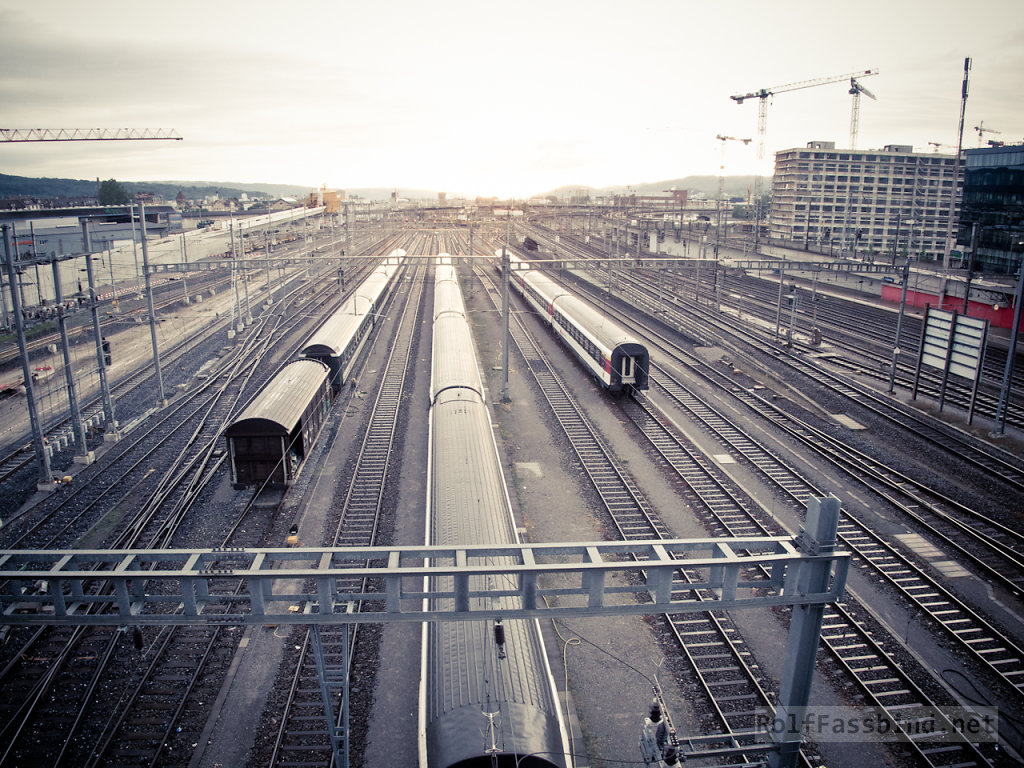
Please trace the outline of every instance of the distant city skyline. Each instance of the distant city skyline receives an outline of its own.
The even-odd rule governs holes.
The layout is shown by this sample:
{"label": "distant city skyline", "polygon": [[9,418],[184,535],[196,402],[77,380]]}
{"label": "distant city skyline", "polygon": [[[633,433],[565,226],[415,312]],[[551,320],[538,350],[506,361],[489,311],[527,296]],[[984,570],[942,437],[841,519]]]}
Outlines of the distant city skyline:
{"label": "distant city skyline", "polygon": [[[274,9],[235,0],[155,6],[116,0],[93,6],[58,0],[47,4],[0,9],[0,92],[8,128],[159,128],[176,130],[184,141],[144,142],[0,143],[0,170],[14,175],[135,181],[177,179],[339,187],[429,188],[453,195],[526,196],[565,186],[635,185],[699,174],[746,174],[771,174],[772,153],[822,139],[848,148],[851,100],[848,81],[780,93],[769,101],[764,161],[757,163],[757,98],[738,105],[731,95],[870,69],[880,72],[861,81],[878,99],[861,98],[858,150],[907,143],[920,152],[955,149],[964,56],[973,58],[963,146],[978,147],[979,139],[1024,140],[1024,108],[1017,83],[1024,70],[1024,14],[1009,0],[982,0],[969,6],[943,1],[814,6],[789,0],[771,3],[739,0],[724,6],[665,0],[632,3],[528,0],[509,6],[454,0],[428,4],[399,0],[383,5],[316,2]],[[717,134],[751,139],[750,144],[718,141]]]}

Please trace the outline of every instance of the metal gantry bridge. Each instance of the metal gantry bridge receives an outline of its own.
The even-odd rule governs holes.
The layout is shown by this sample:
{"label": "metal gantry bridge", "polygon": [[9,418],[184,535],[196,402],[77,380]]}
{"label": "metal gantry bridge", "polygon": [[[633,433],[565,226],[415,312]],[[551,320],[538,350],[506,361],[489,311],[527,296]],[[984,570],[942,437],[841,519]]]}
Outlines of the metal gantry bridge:
{"label": "metal gantry bridge", "polygon": [[[842,599],[851,555],[835,551],[839,500],[832,496],[808,500],[806,525],[798,536],[508,545],[341,548],[230,548],[138,550],[0,550],[0,624],[105,626],[307,624],[317,633],[324,624],[489,620],[495,618],[495,600],[502,598],[501,618],[642,615],[789,605],[794,607],[779,699],[779,713],[803,711],[807,706],[825,604]],[[317,656],[329,728],[339,765],[347,765],[347,697],[343,696],[341,718],[336,717],[334,699],[325,692],[339,688],[335,673]],[[795,765],[801,740],[798,717],[795,730],[774,734],[773,765]],[[684,590],[674,590],[673,575],[682,567],[701,576]],[[342,592],[342,584],[363,584],[362,577],[382,586],[379,592]],[[716,600],[697,600],[696,590],[711,590]],[[753,566],[765,568],[769,575],[758,577]]]}

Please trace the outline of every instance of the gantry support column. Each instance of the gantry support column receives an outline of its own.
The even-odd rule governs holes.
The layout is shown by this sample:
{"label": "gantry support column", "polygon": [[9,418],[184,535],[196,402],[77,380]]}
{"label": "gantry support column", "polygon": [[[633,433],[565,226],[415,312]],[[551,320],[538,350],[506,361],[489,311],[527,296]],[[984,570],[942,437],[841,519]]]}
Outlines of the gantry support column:
{"label": "gantry support column", "polygon": [[[794,605],[791,621],[775,722],[784,724],[781,730],[772,729],[773,735],[779,746],[778,752],[773,752],[769,759],[770,768],[795,768],[800,750],[804,717],[808,706],[825,605],[819,604]],[[832,554],[835,550],[840,506],[839,500],[834,496],[813,497],[808,500],[805,524],[797,543],[801,553],[812,556]],[[816,593],[828,589],[832,566],[827,559],[801,562],[795,586],[798,595]]]}
{"label": "gantry support column", "polygon": [[[310,641],[314,655],[325,712],[327,728],[334,757],[333,768],[349,768],[349,706],[351,637],[355,628],[347,626],[327,628],[315,623],[309,626]],[[330,648],[324,641],[322,632],[331,631],[341,634],[341,648]],[[353,613],[354,604],[349,602],[346,613]]]}

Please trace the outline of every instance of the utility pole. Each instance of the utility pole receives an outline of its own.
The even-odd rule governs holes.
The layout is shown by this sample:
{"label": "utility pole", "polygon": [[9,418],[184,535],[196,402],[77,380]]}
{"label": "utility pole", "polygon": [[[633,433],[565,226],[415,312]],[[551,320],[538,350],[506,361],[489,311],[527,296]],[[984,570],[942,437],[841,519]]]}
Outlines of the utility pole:
{"label": "utility pole", "polygon": [[135,264],[136,274],[136,283],[137,293],[142,294],[141,278],[139,270],[138,253],[137,251],[135,219],[135,212],[134,201],[130,205],[130,213],[132,236],[133,252],[133,256]]}
{"label": "utility pole", "polygon": [[[240,294],[238,285],[241,268],[233,244],[232,249],[232,281],[234,285],[234,315],[236,322],[236,332],[239,333],[245,329],[245,321],[242,315]],[[244,258],[244,242],[242,238],[242,231],[241,222],[239,222],[238,229],[238,251]]]}
{"label": "utility pole", "polygon": [[506,243],[502,250],[502,296],[503,318],[502,367],[502,382],[501,401],[506,403],[511,401],[508,390],[509,375],[508,371],[509,359],[509,330],[510,316],[509,293],[510,269],[510,259],[508,249],[508,244],[510,240],[511,219],[510,215],[507,221]]}
{"label": "utility pole", "polygon": [[[798,763],[799,751],[802,740],[802,717],[808,705],[824,613],[824,605],[795,605],[792,610],[789,632],[777,706],[777,719],[788,726],[780,732],[773,731],[772,738],[778,745],[778,752],[770,753],[768,763],[771,768],[794,768]],[[835,551],[840,505],[835,495],[821,498],[808,499],[801,548],[805,554],[830,556]],[[798,594],[812,594],[827,587],[831,577],[828,560],[808,562],[793,579]]]}
{"label": "utility pole", "polygon": [[266,308],[270,307],[272,303],[271,271],[270,254],[270,243],[268,231],[265,228],[264,232],[266,261],[267,279],[267,284],[266,291],[267,291],[265,304]]}
{"label": "utility pole", "polygon": [[6,255],[6,267],[9,285],[11,289],[13,311],[18,341],[31,428],[39,470],[37,490],[52,490],[53,486],[48,454],[33,391],[30,363],[24,333],[24,326],[17,286],[17,279],[12,238],[12,226],[4,224],[3,233]]}
{"label": "utility pole", "polygon": [[187,263],[187,243],[185,233],[182,233],[181,238],[181,249],[184,268],[182,275],[184,294],[184,304],[186,305],[190,304],[190,301],[187,284]]}
{"label": "utility pole", "polygon": [[32,257],[35,262],[34,267],[36,282],[36,301],[37,305],[42,305],[43,301],[42,288],[42,282],[40,276],[39,265],[38,261],[35,261],[37,257],[36,242],[34,231],[34,224],[30,222],[30,229],[31,251]]}
{"label": "utility pole", "polygon": [[780,334],[783,288],[785,280],[784,273],[781,262],[780,261],[779,278],[779,287],[777,304],[776,321],[775,334],[774,338],[777,340]]}
{"label": "utility pole", "polygon": [[117,294],[112,258],[111,243],[109,239],[105,239],[104,243],[107,256],[107,261],[111,284],[111,303],[115,312],[119,312],[119,302]]}
{"label": "utility pole", "polygon": [[964,300],[962,310],[962,314],[967,315],[969,308],[969,299],[973,274],[975,266],[976,254],[980,228],[978,222],[972,223],[972,231],[967,273],[965,283]]}
{"label": "utility pole", "polygon": [[236,320],[235,322],[237,300],[238,296],[237,289],[234,234],[234,224],[232,220],[229,224],[230,247],[231,259],[231,281],[234,288],[235,296],[235,302],[229,304],[229,316],[228,339],[233,340],[236,335]]}
{"label": "utility pole", "polygon": [[0,273],[0,303],[2,303],[2,310],[3,328],[6,329],[10,327],[10,322],[7,301],[6,294],[3,290],[3,273]]}
{"label": "utility pole", "polygon": [[891,367],[889,381],[888,393],[892,394],[894,390],[894,384],[898,359],[901,352],[900,339],[905,309],[909,278],[909,260],[904,264],[901,279],[901,297],[894,342],[892,353]]}
{"label": "utility pole", "polygon": [[959,191],[958,187],[960,175],[962,147],[966,102],[968,97],[969,75],[971,67],[971,57],[965,57],[964,64],[958,134],[958,143],[954,161],[953,184],[950,200],[943,260],[943,274],[940,282],[939,297],[939,303],[941,308],[945,295],[948,281],[946,275],[950,265],[950,256],[954,243],[954,221],[956,217],[956,207]]}
{"label": "utility pole", "polygon": [[103,339],[99,317],[99,304],[95,284],[95,280],[91,250],[91,242],[87,220],[83,220],[82,224],[87,276],[88,280],[93,330],[96,344],[97,366],[104,412],[106,435],[113,435],[115,440],[117,433],[117,424],[109,384],[103,348]]}
{"label": "utility pole", "polygon": [[146,290],[155,373],[158,393],[158,406],[163,407],[167,403],[165,395],[159,356],[156,327],[155,311],[149,267],[148,256],[148,248],[146,236],[145,205],[140,202],[140,222],[142,243],[143,263],[145,275]]}
{"label": "utility pole", "polygon": [[55,301],[57,308],[58,325],[64,366],[65,384],[67,389],[72,425],[75,448],[75,463],[91,464],[94,458],[92,452],[88,451],[88,447],[77,396],[66,324],[64,301],[59,270],[59,263],[55,258],[51,263],[53,272]]}
{"label": "utility pole", "polygon": [[1018,282],[1016,291],[1015,306],[1011,335],[996,414],[994,433],[1000,435],[1005,434],[1005,422],[1011,390],[1013,370],[1015,362],[1019,328],[1021,320],[1022,306],[1024,302],[1024,259],[1020,262]]}
{"label": "utility pole", "polygon": [[792,348],[794,341],[794,336],[795,314],[798,296],[795,282],[791,287],[789,297],[791,308],[791,314],[787,338],[787,346]]}
{"label": "utility pole", "polygon": [[245,306],[245,317],[247,325],[251,325],[253,321],[252,318],[248,284],[249,280],[249,273],[247,269],[245,269],[243,264],[243,272],[241,278],[244,286]]}

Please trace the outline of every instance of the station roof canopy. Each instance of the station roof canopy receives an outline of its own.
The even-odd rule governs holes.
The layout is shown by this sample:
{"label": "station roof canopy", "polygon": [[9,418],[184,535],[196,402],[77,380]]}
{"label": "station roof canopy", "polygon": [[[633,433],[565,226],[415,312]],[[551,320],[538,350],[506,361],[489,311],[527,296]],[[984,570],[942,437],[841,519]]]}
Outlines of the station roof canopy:
{"label": "station roof canopy", "polygon": [[225,431],[225,435],[229,437],[276,435],[289,435],[301,418],[308,405],[328,379],[329,371],[326,365],[316,360],[301,359],[291,362],[282,368],[260,393]]}

